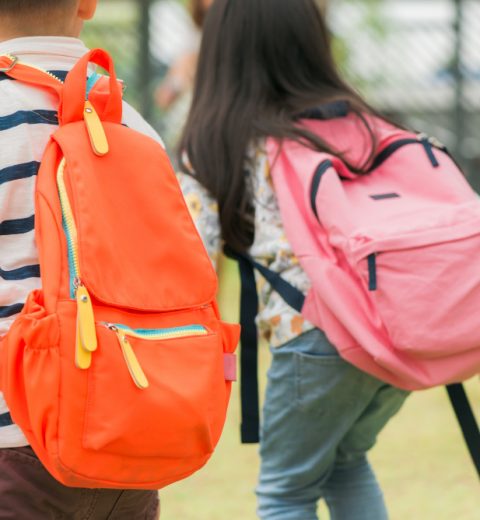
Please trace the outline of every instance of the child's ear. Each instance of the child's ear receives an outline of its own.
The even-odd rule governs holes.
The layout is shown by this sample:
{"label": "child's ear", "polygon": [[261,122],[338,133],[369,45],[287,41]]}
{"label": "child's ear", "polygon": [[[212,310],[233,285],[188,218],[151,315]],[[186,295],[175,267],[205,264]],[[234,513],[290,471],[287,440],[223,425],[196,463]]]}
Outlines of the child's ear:
{"label": "child's ear", "polygon": [[77,12],[78,17],[83,20],[90,20],[94,16],[96,9],[98,0],[79,0]]}

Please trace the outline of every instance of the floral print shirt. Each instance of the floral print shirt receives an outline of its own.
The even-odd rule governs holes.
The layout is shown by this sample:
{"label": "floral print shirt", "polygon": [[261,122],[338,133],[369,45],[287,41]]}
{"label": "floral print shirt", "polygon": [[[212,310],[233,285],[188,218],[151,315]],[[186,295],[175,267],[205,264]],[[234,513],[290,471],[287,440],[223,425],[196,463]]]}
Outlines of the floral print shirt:
{"label": "floral print shirt", "polygon": [[[255,212],[255,239],[250,251],[251,256],[270,269],[279,273],[288,282],[306,294],[310,287],[310,283],[293,252],[284,232],[279,206],[271,183],[269,163],[265,153],[260,148],[249,161],[249,171],[253,185]],[[270,286],[259,273],[256,273],[257,287],[259,298],[259,312],[256,320],[260,333],[274,348],[315,327],[287,304]],[[178,177],[188,206],[212,261],[216,265],[221,252],[222,244],[217,204],[207,191],[197,182],[193,176],[179,173]]]}

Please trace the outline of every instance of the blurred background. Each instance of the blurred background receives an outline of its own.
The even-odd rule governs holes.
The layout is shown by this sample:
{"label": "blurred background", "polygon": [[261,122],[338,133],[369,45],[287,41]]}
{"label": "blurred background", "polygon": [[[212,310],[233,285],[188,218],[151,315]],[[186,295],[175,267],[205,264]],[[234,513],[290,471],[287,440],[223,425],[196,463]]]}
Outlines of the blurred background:
{"label": "blurred background", "polygon": [[[434,136],[447,145],[463,167],[469,180],[476,189],[480,190],[480,0],[331,0],[326,2],[329,22],[334,39],[336,57],[347,78],[375,107],[411,127]],[[83,36],[89,46],[107,48],[116,59],[118,74],[127,84],[126,97],[160,132],[172,156],[189,104],[189,84],[201,32],[183,0],[101,0],[97,17],[86,26]],[[477,479],[444,390],[440,389],[413,394],[399,415],[382,434],[372,457],[390,506],[392,520],[480,520],[480,497]],[[225,433],[212,461],[199,474],[162,492],[163,508],[162,520],[252,520],[256,517],[253,490],[258,469],[257,447],[239,445],[238,387],[233,396]],[[238,313],[238,282],[233,265],[224,263],[221,275],[221,306],[226,319],[236,321]],[[480,405],[480,387],[478,379],[467,384],[477,412]],[[263,384],[269,361],[268,349],[262,348],[260,372]],[[326,520],[328,515],[321,506],[321,518]],[[172,68],[181,73],[172,75]]]}
{"label": "blurred background", "polygon": [[[414,128],[431,134],[446,144],[465,169],[473,185],[480,189],[480,149],[478,145],[480,132],[480,2],[475,0],[327,0],[330,26],[335,39],[335,50],[338,61],[352,84],[365,95],[372,105]],[[168,69],[183,55],[196,47],[198,33],[185,6],[187,0],[101,0],[98,15],[85,29],[84,36],[90,46],[103,46],[110,50],[116,59],[120,75],[127,84],[126,98],[142,112],[167,139],[169,147],[173,147],[175,139],[169,133],[177,134],[187,109],[161,110],[155,102],[155,91]],[[172,118],[171,111],[178,113],[174,122]]]}

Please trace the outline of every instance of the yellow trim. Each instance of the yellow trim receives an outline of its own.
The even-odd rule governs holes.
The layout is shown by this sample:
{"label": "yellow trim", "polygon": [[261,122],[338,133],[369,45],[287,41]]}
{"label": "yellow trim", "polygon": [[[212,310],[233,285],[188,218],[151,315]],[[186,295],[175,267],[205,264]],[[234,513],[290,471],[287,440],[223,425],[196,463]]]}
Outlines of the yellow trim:
{"label": "yellow trim", "polygon": [[76,291],[77,309],[77,317],[81,343],[84,349],[90,352],[94,352],[98,347],[95,325],[95,320],[91,298],[85,286],[79,284]]}
{"label": "yellow trim", "polygon": [[79,277],[78,243],[78,236],[72,210],[65,185],[64,176],[66,164],[65,158],[63,158],[60,163],[57,172],[57,186],[58,188],[62,212],[64,219],[71,242],[69,245],[72,249],[71,250],[73,257],[75,276]]}
{"label": "yellow trim", "polygon": [[91,144],[94,153],[99,156],[105,156],[109,151],[109,146],[103,125],[93,105],[88,100],[85,102],[84,113],[84,118]]}
{"label": "yellow trim", "polygon": [[208,330],[194,331],[190,330],[182,331],[178,331],[167,333],[151,334],[147,334],[137,333],[133,331],[129,330],[121,330],[121,332],[128,336],[146,340],[164,340],[184,337],[209,335]]}
{"label": "yellow trim", "polygon": [[81,282],[80,275],[78,252],[78,235],[71,205],[69,200],[64,178],[66,163],[65,157],[60,162],[57,172],[57,184],[64,223],[67,229],[67,246],[72,257],[75,280],[75,295],[77,303],[77,326],[76,349],[75,359],[77,367],[84,369],[89,368],[91,361],[91,353],[97,349],[98,345],[95,326],[95,320],[92,302],[87,289]]}
{"label": "yellow trim", "polygon": [[77,368],[84,370],[90,368],[91,364],[92,354],[87,350],[83,347],[81,338],[80,329],[80,325],[78,320],[78,316],[77,314],[76,335],[75,360],[75,364]]}
{"label": "yellow trim", "polygon": [[148,380],[144,372],[126,335],[117,328],[115,332],[131,377],[138,388],[143,389],[148,388],[149,384]]}

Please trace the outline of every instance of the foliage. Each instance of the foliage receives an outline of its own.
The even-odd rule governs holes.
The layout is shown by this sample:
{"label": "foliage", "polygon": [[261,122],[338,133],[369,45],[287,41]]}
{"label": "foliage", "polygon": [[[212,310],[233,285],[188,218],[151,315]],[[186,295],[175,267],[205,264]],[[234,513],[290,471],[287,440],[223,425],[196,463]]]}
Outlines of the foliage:
{"label": "foliage", "polygon": [[[357,38],[369,38],[381,45],[387,37],[389,29],[387,24],[383,15],[385,6],[383,0],[363,0],[360,7],[358,0],[341,0],[335,2],[337,13],[340,8],[342,13],[355,13],[348,24],[348,34],[340,33],[338,31],[333,33],[333,50],[336,60],[347,79],[361,91],[374,82],[378,85],[382,83],[384,79],[382,74],[375,78],[365,75],[355,67],[356,63],[357,57],[354,51]],[[338,24],[330,24],[335,27]]]}

